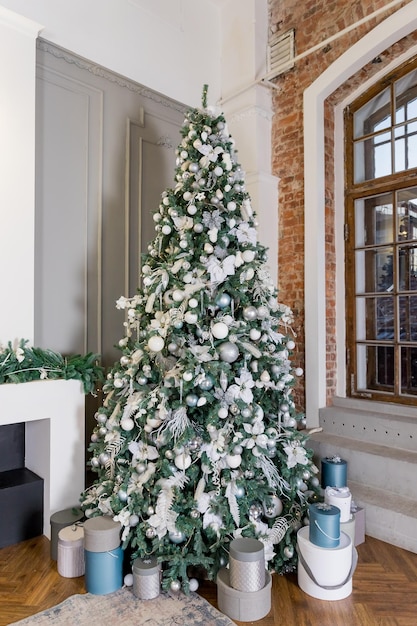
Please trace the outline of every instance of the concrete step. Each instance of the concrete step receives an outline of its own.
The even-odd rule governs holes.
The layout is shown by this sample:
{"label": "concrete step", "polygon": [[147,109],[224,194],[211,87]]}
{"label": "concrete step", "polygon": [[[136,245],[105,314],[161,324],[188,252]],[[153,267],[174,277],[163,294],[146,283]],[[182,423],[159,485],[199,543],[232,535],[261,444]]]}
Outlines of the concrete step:
{"label": "concrete step", "polygon": [[360,441],[327,433],[322,432],[311,435],[310,446],[316,454],[315,463],[320,468],[322,457],[341,456],[348,464],[347,473],[348,479],[358,483],[368,485],[411,498],[417,499],[417,452],[391,448],[387,446]]}
{"label": "concrete step", "polygon": [[321,459],[335,454],[347,461],[348,486],[357,505],[364,508],[366,523],[365,530],[366,534],[417,553],[417,452],[406,450],[396,449],[383,445],[361,441],[324,432],[316,432],[310,436],[309,445],[314,453],[314,460],[318,468],[321,469]]}
{"label": "concrete step", "polygon": [[323,429],[327,433],[371,443],[417,452],[417,407],[383,403],[373,403],[358,399],[334,398],[333,405],[320,410],[320,425]]}
{"label": "concrete step", "polygon": [[349,488],[357,505],[365,509],[365,533],[371,536],[401,548],[417,553],[417,501],[394,493],[368,486],[352,481],[348,481]]}

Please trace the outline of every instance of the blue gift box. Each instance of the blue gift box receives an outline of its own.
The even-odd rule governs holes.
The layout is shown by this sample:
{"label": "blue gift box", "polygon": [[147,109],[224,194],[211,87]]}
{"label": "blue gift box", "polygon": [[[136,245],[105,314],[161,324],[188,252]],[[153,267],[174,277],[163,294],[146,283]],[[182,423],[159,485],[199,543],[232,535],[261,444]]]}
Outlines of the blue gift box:
{"label": "blue gift box", "polygon": [[339,457],[335,455],[336,456],[323,458],[321,461],[321,485],[323,489],[330,487],[341,488],[347,486],[347,462]]}
{"label": "blue gift box", "polygon": [[338,548],[340,541],[340,508],[326,503],[314,503],[309,506],[309,540],[314,544],[323,548]]}

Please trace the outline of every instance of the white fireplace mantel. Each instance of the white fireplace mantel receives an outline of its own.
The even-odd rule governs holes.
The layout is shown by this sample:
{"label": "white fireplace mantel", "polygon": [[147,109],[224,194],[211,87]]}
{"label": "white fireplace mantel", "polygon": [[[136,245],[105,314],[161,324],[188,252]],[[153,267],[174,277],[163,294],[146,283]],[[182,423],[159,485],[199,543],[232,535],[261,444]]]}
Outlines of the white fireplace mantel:
{"label": "white fireplace mantel", "polygon": [[55,512],[77,505],[85,484],[85,397],[81,382],[74,380],[52,380],[50,381],[35,381],[24,383],[0,385],[0,425],[19,423],[25,422],[26,444],[26,467],[44,479],[44,518],[43,533],[50,539],[50,516]]}

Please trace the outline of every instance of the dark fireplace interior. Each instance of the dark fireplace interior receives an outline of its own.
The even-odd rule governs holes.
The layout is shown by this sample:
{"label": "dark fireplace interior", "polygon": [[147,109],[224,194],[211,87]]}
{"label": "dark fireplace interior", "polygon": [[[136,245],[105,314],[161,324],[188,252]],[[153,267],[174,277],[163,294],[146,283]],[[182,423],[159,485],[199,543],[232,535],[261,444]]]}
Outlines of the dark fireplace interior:
{"label": "dark fireplace interior", "polygon": [[0,426],[0,549],[40,535],[43,533],[43,479],[25,467],[25,423],[20,423]]}

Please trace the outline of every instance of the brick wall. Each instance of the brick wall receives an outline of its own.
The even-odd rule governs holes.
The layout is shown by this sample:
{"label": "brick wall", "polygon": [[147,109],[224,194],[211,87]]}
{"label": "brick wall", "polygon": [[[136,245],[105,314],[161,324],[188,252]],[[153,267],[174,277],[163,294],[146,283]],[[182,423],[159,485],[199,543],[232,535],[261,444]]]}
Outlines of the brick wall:
{"label": "brick wall", "polygon": [[[279,300],[292,307],[294,312],[297,347],[293,357],[295,365],[304,367],[305,340],[304,335],[304,164],[303,141],[303,91],[344,52],[374,27],[409,2],[405,1],[354,29],[297,62],[294,68],[275,78],[274,82],[279,89],[273,92],[274,115],[272,133],[272,171],[279,179],[279,229],[278,278]],[[368,64],[330,96],[325,104],[325,190],[326,264],[326,344],[327,398],[329,404],[336,390],[336,301],[335,291],[336,269],[334,219],[334,107],[356,90],[358,86],[402,53],[417,42],[417,34],[413,33],[379,56],[378,62]],[[269,20],[270,36],[295,28],[296,55],[304,52],[387,4],[389,0],[306,0],[269,0]],[[305,405],[303,381],[299,381],[295,393],[296,404],[302,409]]]}

